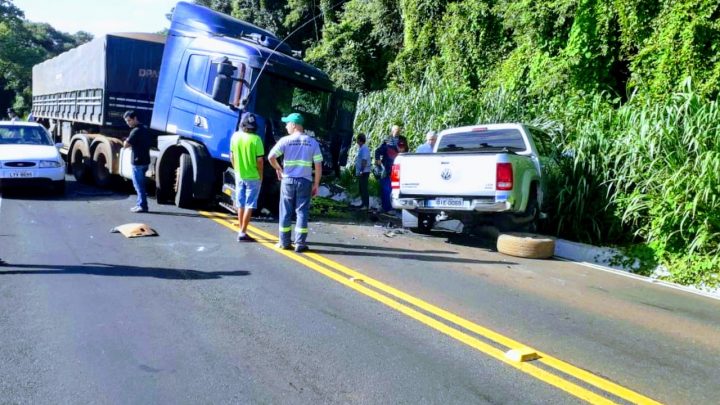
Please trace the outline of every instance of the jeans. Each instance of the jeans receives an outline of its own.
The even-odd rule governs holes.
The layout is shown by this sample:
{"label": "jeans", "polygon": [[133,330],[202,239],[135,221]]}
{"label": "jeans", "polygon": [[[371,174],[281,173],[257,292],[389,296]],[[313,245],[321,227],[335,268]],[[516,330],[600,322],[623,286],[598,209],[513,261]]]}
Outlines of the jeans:
{"label": "jeans", "polygon": [[380,179],[380,190],[382,207],[383,211],[390,211],[394,208],[392,207],[391,194],[391,178],[387,176]]}
{"label": "jeans", "polygon": [[284,246],[289,246],[291,242],[292,216],[294,210],[296,214],[295,241],[296,246],[305,246],[307,241],[309,212],[312,189],[312,181],[304,178],[295,178],[287,177],[282,180],[281,187],[281,193],[279,209],[280,213],[279,227],[280,243]]}
{"label": "jeans", "polygon": [[369,173],[362,173],[358,176],[359,182],[359,192],[361,197],[362,205],[365,209],[369,208],[369,193],[368,189]]}
{"label": "jeans", "polygon": [[145,180],[145,174],[148,169],[148,165],[143,165],[139,166],[133,165],[132,168],[132,177],[133,185],[137,193],[137,197],[136,206],[140,207],[145,210],[148,210],[147,196]]}
{"label": "jeans", "polygon": [[236,177],[235,202],[237,208],[243,209],[247,208],[252,209],[256,209],[259,194],[261,186],[261,182],[258,180],[241,180]]}

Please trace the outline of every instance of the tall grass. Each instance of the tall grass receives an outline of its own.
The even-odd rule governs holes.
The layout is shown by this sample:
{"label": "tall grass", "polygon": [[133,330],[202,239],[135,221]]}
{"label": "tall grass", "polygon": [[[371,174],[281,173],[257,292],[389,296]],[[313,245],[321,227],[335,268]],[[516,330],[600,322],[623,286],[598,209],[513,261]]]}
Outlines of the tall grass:
{"label": "tall grass", "polygon": [[434,77],[409,88],[397,88],[369,94],[360,100],[355,131],[369,133],[371,150],[379,145],[393,123],[403,122],[412,148],[422,144],[426,130],[478,123],[525,122],[546,129],[550,149],[545,157],[546,207],[551,216],[544,230],[559,236],[585,242],[645,248],[647,261],[664,263],[670,270],[672,280],[689,284],[700,283],[717,284],[720,265],[720,107],[717,101],[703,99],[686,83],[683,88],[661,100],[631,99],[622,105],[603,95],[576,96],[547,100],[501,89],[487,92],[480,92]]}

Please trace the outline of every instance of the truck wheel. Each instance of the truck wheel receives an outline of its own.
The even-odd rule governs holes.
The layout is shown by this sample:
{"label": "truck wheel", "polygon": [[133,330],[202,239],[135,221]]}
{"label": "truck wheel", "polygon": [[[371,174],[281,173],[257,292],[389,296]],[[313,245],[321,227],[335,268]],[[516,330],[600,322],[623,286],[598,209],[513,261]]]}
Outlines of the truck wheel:
{"label": "truck wheel", "polygon": [[73,144],[69,155],[70,165],[70,171],[78,182],[88,182],[90,178],[90,172],[88,163],[90,159],[89,151],[85,143],[78,141]]}
{"label": "truck wheel", "polygon": [[99,144],[94,151],[92,162],[92,174],[94,182],[97,186],[105,188],[110,186],[113,179],[113,175],[111,171],[111,157],[110,148],[105,144]]}
{"label": "truck wheel", "polygon": [[497,248],[498,252],[511,256],[535,259],[544,259],[554,256],[555,240],[552,238],[540,235],[527,233],[509,233],[507,234],[502,234],[498,237],[497,244]]}
{"label": "truck wheel", "polygon": [[193,193],[192,189],[193,185],[193,170],[190,155],[185,153],[180,156],[179,165],[176,171],[175,194],[175,205],[180,208],[191,208],[193,203]]}

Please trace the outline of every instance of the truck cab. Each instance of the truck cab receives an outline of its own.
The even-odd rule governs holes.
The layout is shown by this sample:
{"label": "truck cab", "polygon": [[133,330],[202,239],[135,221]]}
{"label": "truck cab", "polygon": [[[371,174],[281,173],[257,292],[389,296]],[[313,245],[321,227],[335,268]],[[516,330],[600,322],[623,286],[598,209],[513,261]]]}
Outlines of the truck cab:
{"label": "truck cab", "polygon": [[[160,152],[156,180],[159,198],[166,200],[173,198],[179,206],[188,205],[190,193],[183,190],[178,178],[185,174],[193,177],[192,200],[211,199],[229,166],[229,141],[237,127],[241,112],[254,112],[259,118],[258,134],[263,138],[267,151],[285,133],[280,118],[292,112],[301,112],[307,121],[306,127],[320,143],[324,154],[324,171],[333,171],[346,159],[340,152],[347,149],[352,140],[352,124],[356,99],[355,95],[335,89],[326,73],[294,57],[290,48],[270,32],[245,22],[194,4],[181,2],[175,7],[161,65],[151,128],[167,134],[158,138]],[[192,173],[183,173],[182,154],[190,154]],[[270,182],[274,176],[266,176]],[[206,155],[213,159],[202,159]]]}
{"label": "truck cab", "polygon": [[[155,182],[158,202],[186,207],[232,194],[233,173],[230,169],[229,143],[243,112],[252,112],[258,116],[259,132],[267,151],[285,134],[279,118],[292,112],[302,113],[306,120],[306,129],[319,141],[324,157],[324,172],[338,171],[338,167],[345,164],[347,151],[352,141],[352,130],[357,96],[335,88],[326,73],[295,57],[290,47],[272,33],[248,23],[189,2],[178,2],[173,12],[167,37],[153,34],[107,34],[33,67],[33,113],[63,145],[63,152],[76,179],[108,187],[116,176],[131,178],[131,150],[122,148],[122,139],[130,133],[122,117],[126,110],[135,110],[142,123],[148,124],[157,140],[146,176]],[[274,175],[267,175],[259,205],[277,209],[278,186]]]}

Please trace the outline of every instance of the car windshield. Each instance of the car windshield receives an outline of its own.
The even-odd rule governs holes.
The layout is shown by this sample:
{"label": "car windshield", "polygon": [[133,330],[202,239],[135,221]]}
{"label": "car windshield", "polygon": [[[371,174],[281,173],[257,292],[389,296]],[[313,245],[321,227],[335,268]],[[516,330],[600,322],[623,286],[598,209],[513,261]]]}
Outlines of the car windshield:
{"label": "car windshield", "polygon": [[520,152],[526,150],[526,146],[522,135],[518,129],[492,129],[478,128],[477,130],[466,132],[447,134],[443,135],[440,139],[437,152],[469,152],[501,150],[506,149],[513,152]]}
{"label": "car windshield", "polygon": [[273,136],[276,140],[286,135],[285,126],[280,119],[284,116],[294,112],[300,112],[305,118],[305,127],[308,132],[313,133],[320,142],[326,138],[328,121],[328,115],[331,93],[317,88],[313,88],[266,72],[260,79],[256,109],[257,113],[268,119]]}
{"label": "car windshield", "polygon": [[0,145],[7,144],[39,145],[52,145],[52,142],[47,133],[43,128],[32,126],[0,126]]}

